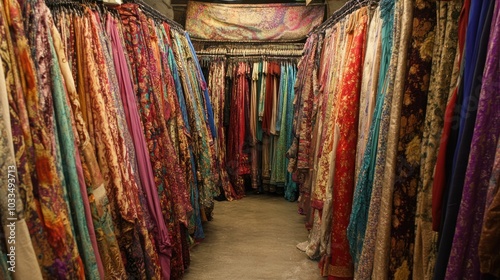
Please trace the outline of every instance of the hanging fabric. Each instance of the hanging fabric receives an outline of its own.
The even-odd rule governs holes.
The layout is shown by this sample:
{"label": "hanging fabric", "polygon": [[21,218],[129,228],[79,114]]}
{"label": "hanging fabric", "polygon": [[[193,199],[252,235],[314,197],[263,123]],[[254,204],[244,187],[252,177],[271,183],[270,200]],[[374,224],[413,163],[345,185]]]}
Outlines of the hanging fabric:
{"label": "hanging fabric", "polygon": [[[497,82],[490,79],[498,54],[495,43],[498,5],[489,1],[470,2],[452,1],[403,1],[373,1],[350,1],[309,35],[301,62],[318,55],[305,66],[299,65],[297,87],[295,141],[288,153],[291,170],[302,170],[297,180],[301,189],[299,212],[306,214],[306,227],[310,229],[308,241],[296,245],[311,258],[320,260],[321,274],[332,278],[379,279],[420,279],[491,278],[499,273],[491,267],[491,249],[497,244],[490,239],[496,228],[492,225],[495,219],[496,179],[497,124],[495,114],[490,109],[497,101],[487,94]],[[360,44],[366,54],[359,67],[347,67],[356,40],[346,32],[355,15],[368,5],[368,12],[367,41]],[[340,98],[348,73],[346,69],[359,71],[354,80],[361,90],[353,105]],[[355,116],[358,135],[350,130],[353,143],[342,138],[341,126],[350,122],[339,118],[347,109],[360,108]],[[354,180],[335,180],[350,164],[351,156]],[[301,142],[307,143],[306,160],[300,161]],[[302,100],[312,92],[313,108]],[[351,214],[343,229],[342,213]],[[312,77],[309,87],[303,87],[304,77]],[[340,241],[345,234],[349,247],[344,248]],[[352,153],[350,158],[342,158],[342,153]],[[351,254],[343,254],[348,248]],[[324,129],[318,130],[319,123]]]}

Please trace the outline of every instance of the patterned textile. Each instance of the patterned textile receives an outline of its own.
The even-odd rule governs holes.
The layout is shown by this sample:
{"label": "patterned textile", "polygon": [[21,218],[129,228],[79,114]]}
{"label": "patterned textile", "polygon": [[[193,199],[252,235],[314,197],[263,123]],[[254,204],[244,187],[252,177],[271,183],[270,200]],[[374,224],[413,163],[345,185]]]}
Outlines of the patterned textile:
{"label": "patterned textile", "polygon": [[[22,23],[20,19],[21,10],[16,1],[7,1],[7,6],[2,11],[2,18],[13,20],[9,24],[11,28],[5,28],[2,43],[2,58],[6,72],[7,88],[11,110],[11,116],[15,149],[19,180],[26,186],[26,198],[27,205],[26,220],[33,237],[33,242],[44,278],[66,278],[81,279],[85,278],[83,263],[78,253],[78,249],[71,225],[71,220],[65,197],[60,170],[60,166],[56,160],[57,156],[54,111],[50,86],[50,49],[42,47],[43,43],[48,41],[47,33],[32,30],[32,44],[39,51],[31,53]],[[44,4],[38,2],[35,7],[37,11],[36,21],[40,20],[44,11]],[[44,75],[36,72],[35,64],[44,71]],[[49,26],[38,25],[41,31]],[[36,172],[37,176],[32,178],[30,172]],[[30,189],[33,181],[33,190]]]}
{"label": "patterned textile", "polygon": [[[0,48],[0,54],[2,61],[2,75],[1,80],[3,89],[1,93],[3,99],[5,93],[9,102],[1,105],[8,106],[6,114],[10,114],[10,124],[12,135],[13,150],[15,153],[15,162],[17,174],[16,179],[22,183],[18,185],[23,205],[25,218],[28,228],[34,250],[38,257],[39,266],[38,271],[42,269],[38,279],[43,276],[52,275],[44,269],[51,267],[53,259],[53,253],[47,240],[48,231],[43,227],[43,222],[38,211],[38,197],[33,196],[37,190],[37,185],[33,184],[31,171],[34,167],[33,159],[34,153],[26,106],[19,83],[15,84],[15,80],[19,81],[18,71],[15,67],[15,60],[11,58],[7,41],[10,37],[6,37],[5,14],[4,5],[0,5],[2,14],[0,18],[0,36],[7,39],[1,41]],[[24,54],[27,59],[29,59],[29,54]],[[34,268],[32,276],[36,277]],[[10,279],[10,275],[6,275],[6,279]],[[7,135],[4,139],[8,140],[8,131]],[[8,160],[7,155],[3,159]],[[5,270],[7,264],[5,258]]]}
{"label": "patterned textile", "polygon": [[[226,169],[227,162],[226,161],[227,156],[226,149],[226,130],[223,123],[224,118],[223,114],[226,101],[225,98],[225,84],[224,82],[226,71],[225,61],[221,60],[213,62],[210,66],[208,81],[209,79],[208,85],[209,91],[211,95],[210,98],[213,104],[214,112],[214,117],[217,128],[218,126],[217,137],[218,151],[217,155],[220,172],[219,176],[226,199],[230,201],[238,198],[238,197],[229,179],[229,176]],[[256,177],[255,172],[257,172],[257,168],[253,165],[258,163],[255,159],[254,151],[252,151],[252,178]],[[253,129],[256,138],[256,122]],[[257,121],[257,117],[255,116],[255,122]],[[256,145],[256,139],[253,144]],[[255,186],[253,182],[251,186]],[[257,101],[255,99],[255,102],[254,107]]]}
{"label": "patterned textile", "polygon": [[311,147],[312,125],[313,93],[314,95],[312,84],[314,79],[312,71],[306,71],[306,67],[313,65],[317,55],[316,51],[318,42],[318,36],[313,33],[304,46],[304,54],[298,66],[299,69],[303,67],[304,71],[299,71],[297,75],[297,80],[295,85],[295,89],[298,94],[295,101],[294,116],[294,139],[292,145],[287,152],[289,158],[291,159],[289,163],[288,170],[290,172],[294,172],[303,169],[309,170],[310,166],[309,157]]}
{"label": "patterned textile", "polygon": [[[358,223],[366,225],[362,248],[358,242],[358,248],[361,252],[359,259],[359,263],[356,268],[355,277],[361,279],[370,279],[374,267],[375,243],[377,235],[377,228],[381,199],[382,185],[373,185],[375,169],[376,164],[383,165],[383,163],[376,161],[378,138],[375,137],[380,125],[382,110],[386,94],[383,90],[388,70],[391,64],[392,53],[394,41],[393,28],[395,25],[394,2],[390,1],[382,1],[380,4],[380,15],[382,22],[381,38],[382,42],[382,51],[380,65],[376,102],[369,135],[362,166],[356,185],[353,202],[353,212],[358,211],[369,212],[354,219],[351,218],[350,224]],[[349,233],[349,238],[359,238]],[[360,227],[360,235],[364,231]],[[370,141],[370,134],[373,134],[372,139]],[[355,210],[357,208],[362,210]]]}
{"label": "patterned textile", "polygon": [[[355,189],[353,196],[353,202],[350,223],[347,229],[350,246],[350,250],[356,272],[359,259],[361,254],[366,227],[370,194],[369,189],[364,189],[359,185],[361,177],[360,175],[362,161],[367,149],[372,151],[370,152],[375,152],[371,145],[373,141],[378,141],[377,123],[370,124],[377,118],[379,110],[375,111],[375,100],[371,102],[372,109],[369,109],[369,99],[375,99],[377,94],[377,75],[369,75],[369,71],[377,73],[380,68],[380,62],[382,51],[382,41],[380,38],[382,30],[382,20],[380,16],[380,8],[377,8],[373,16],[369,29],[366,55],[370,55],[372,50],[377,49],[371,56],[365,58],[365,64],[363,72],[363,79],[361,87],[360,100],[360,112],[358,130],[357,162],[359,160],[359,165],[356,170],[357,175]],[[374,160],[374,154],[366,154],[366,156],[372,158],[369,160]],[[371,88],[366,88],[368,83],[371,78]],[[370,131],[370,125],[375,127]],[[374,96],[365,96],[370,94]],[[365,130],[367,125],[368,131]],[[361,201],[365,203],[358,203]]]}
{"label": "patterned textile", "polygon": [[[196,238],[203,237],[201,216],[209,217],[215,191],[211,176],[216,170],[213,141],[216,137],[215,124],[207,89],[187,34],[172,32],[166,23],[153,21],[132,4],[120,6],[116,13],[88,3],[75,3],[70,6],[51,3],[52,12],[42,0],[17,1],[5,0],[0,3],[0,77],[0,129],[2,133],[0,167],[15,165],[19,187],[18,220],[16,224],[18,268],[22,270],[14,275],[8,274],[5,243],[0,241],[1,260],[6,261],[0,267],[1,278],[60,279],[180,279],[189,262],[190,232]],[[200,209],[199,185],[202,189],[205,209]],[[133,60],[134,52],[140,52],[140,60]],[[127,22],[130,10],[135,18]],[[9,230],[2,226],[0,233],[5,234]],[[176,52],[172,47],[174,37],[176,41]],[[144,125],[141,117],[150,117]],[[187,107],[187,98],[193,106]]]}
{"label": "patterned textile", "polygon": [[348,225],[352,206],[352,199],[354,188],[355,160],[357,134],[359,95],[364,54],[364,50],[368,16],[366,7],[359,9],[350,19],[346,29],[348,44],[345,51],[346,55],[346,69],[342,76],[339,86],[339,91],[336,99],[337,107],[336,124],[339,128],[339,138],[336,152],[332,199],[333,209],[331,247],[331,264],[329,268],[329,279],[353,277],[353,270],[352,259],[350,255],[346,229]]}
{"label": "patterned textile", "polygon": [[420,173],[420,149],[426,111],[427,97],[431,72],[432,54],[434,44],[435,6],[435,1],[419,1],[419,3],[413,3],[413,25],[408,53],[408,63],[401,108],[398,146],[396,160],[392,215],[393,222],[391,232],[390,270],[389,279],[412,279],[413,257],[413,252],[415,237],[415,219],[417,192]]}
{"label": "patterned textile", "polygon": [[228,129],[228,141],[227,152],[228,154],[227,161],[229,173],[232,177],[232,181],[235,187],[236,192],[240,197],[245,193],[242,175],[250,174],[249,155],[243,150],[246,134],[246,127],[245,116],[249,107],[249,85],[246,77],[250,72],[250,68],[248,64],[241,61],[234,69],[235,84],[232,89],[231,100],[231,108],[237,108],[236,112],[232,111],[233,116]]}
{"label": "patterned textile", "polygon": [[380,125],[380,131],[389,131],[380,135],[377,150],[377,164],[375,168],[375,174],[373,182],[374,186],[382,187],[376,239],[377,248],[374,258],[373,273],[372,277],[377,278],[389,278],[389,269],[391,241],[391,229],[392,223],[391,216],[392,212],[397,149],[398,145],[400,127],[402,102],[406,72],[407,54],[411,35],[412,23],[412,1],[403,0],[395,2],[395,10],[393,46],[390,67],[385,82],[384,88],[386,97],[383,104]]}
{"label": "patterned textile", "polygon": [[480,263],[480,273],[493,275],[495,277],[500,278],[500,259],[498,256],[498,252],[500,245],[498,238],[500,231],[500,217],[498,209],[500,208],[500,194],[499,190],[500,184],[499,185],[500,175],[500,141],[498,141],[495,155],[495,159],[492,171],[492,175],[489,182],[487,198],[486,197],[485,214],[479,243],[478,252]]}
{"label": "patterned textile", "polygon": [[[152,44],[159,39],[151,24],[139,10],[137,6],[132,4],[121,5],[119,10],[125,29],[126,45],[132,70],[134,83],[141,119],[153,169],[156,184],[164,219],[167,223],[172,247],[172,256],[170,264],[170,274],[172,278],[179,278],[184,273],[184,257],[190,258],[183,253],[183,239],[181,233],[181,221],[187,226],[187,220],[186,213],[193,210],[188,208],[188,199],[186,185],[186,176],[180,167],[169,132],[166,118],[171,117],[174,121],[179,111],[172,112],[173,105],[166,100],[167,95],[173,98],[173,92],[168,93],[163,90],[174,90],[174,84],[173,77],[170,77],[171,88],[164,89],[161,82],[161,55],[157,49],[158,43]],[[165,154],[173,155],[165,159]]]}
{"label": "patterned textile", "polygon": [[[87,163],[91,160],[95,165],[95,154],[92,150],[91,156],[87,156],[87,152],[85,152],[83,146],[90,147],[89,145],[82,145],[88,138],[88,133],[85,129],[81,115],[81,108],[78,99],[75,84],[63,45],[59,32],[53,23],[51,30],[54,46],[57,51],[58,62],[61,68],[61,73],[63,77],[68,106],[71,106],[70,115],[71,113],[71,125],[75,136],[74,138],[75,146],[79,149],[75,151],[75,165],[77,170],[81,193],[84,204],[85,217],[97,265],[101,279],[105,274],[103,262],[100,255],[93,217],[92,216],[92,210],[95,206],[95,197],[89,200],[89,193],[93,196],[93,188],[87,189],[87,184],[90,188],[93,185],[85,183],[92,181],[89,178]],[[102,175],[99,173],[95,178],[102,184]],[[100,185],[100,191],[104,190],[104,186]],[[105,197],[105,192],[103,192],[102,197]],[[101,196],[96,199],[101,200]]]}
{"label": "patterned textile", "polygon": [[[113,86],[108,73],[114,65],[107,65],[104,48],[100,41],[101,27],[91,10],[86,7],[84,21],[84,39],[83,46],[77,44],[78,47],[83,47],[83,51],[86,61],[83,65],[87,68],[85,72],[88,89],[83,93],[88,101],[87,114],[95,121],[86,123],[94,125],[89,130],[91,137],[95,142],[99,164],[106,180],[111,212],[118,233],[117,237],[124,260],[127,273],[136,277],[158,277],[161,272],[158,261],[158,255],[154,248],[147,230],[139,197],[139,189],[132,170],[133,162],[129,160],[128,150],[120,129],[116,103],[113,99]],[[144,244],[139,240],[144,239]]]}
{"label": "patterned textile", "polygon": [[[333,31],[329,38],[324,39],[326,43],[323,49],[323,53],[329,52],[331,54],[336,54],[331,62],[321,68],[326,74],[320,75],[321,79],[319,84],[329,85],[329,89],[320,89],[321,99],[316,118],[316,122],[319,129],[315,141],[321,150],[317,154],[317,168],[314,169],[315,173],[312,177],[315,177],[314,190],[312,193],[312,207],[322,211],[326,190],[332,182],[333,175],[329,171],[334,167],[335,163],[331,159],[331,154],[335,153],[333,145],[336,118],[335,109],[337,94],[340,89],[340,82],[343,68],[342,61],[345,54],[345,47],[348,41],[344,39],[346,34],[352,36],[352,32],[345,32],[346,24],[350,15],[333,27]],[[340,67],[333,69],[334,64]]]}
{"label": "patterned textile", "polygon": [[[51,63],[50,72],[52,79],[51,85],[54,104],[54,111],[56,122],[56,128],[58,135],[58,142],[60,150],[58,157],[61,162],[61,168],[64,173],[64,178],[68,196],[68,204],[70,207],[72,215],[72,223],[77,237],[80,255],[82,255],[86,272],[86,278],[95,279],[99,279],[100,277],[93,247],[91,243],[86,220],[84,206],[81,193],[76,166],[76,150],[73,132],[71,113],[67,102],[66,93],[63,83],[61,70],[55,48],[53,38],[59,35],[57,31],[52,34],[49,32],[55,30],[48,8],[45,8],[41,20],[43,25],[50,29],[41,31],[46,32],[49,39],[47,45],[41,46],[50,50]],[[58,48],[58,52],[64,55],[64,51]]]}
{"label": "patterned textile", "polygon": [[[83,84],[83,71],[78,71],[72,70],[72,72],[77,73],[76,77],[77,84],[75,84],[67,68],[63,73],[65,76],[65,81],[68,97],[72,107],[74,122],[74,128],[77,132],[79,149],[81,156],[83,174],[89,196],[90,208],[99,252],[96,256],[101,256],[103,265],[104,273],[108,277],[125,277],[125,269],[119,248],[114,230],[114,226],[109,207],[109,202],[105,187],[105,182],[99,165],[97,161],[95,148],[92,144],[85,120],[86,106],[85,99],[80,99],[77,92],[82,90],[85,86]],[[69,33],[67,29],[71,25],[76,28],[75,32],[70,34],[67,38],[67,51],[75,56],[69,57],[73,68],[84,67],[77,61],[81,61],[83,55],[81,48],[75,49],[75,44],[77,44],[81,38],[79,31],[83,31],[83,25],[79,25],[82,21],[72,15],[64,13],[62,14],[55,14],[56,21],[59,25],[60,34],[64,35]],[[56,46],[62,43],[55,40]],[[61,65],[66,65],[62,61]]]}
{"label": "patterned textile", "polygon": [[[193,152],[193,146],[191,141],[189,141],[189,146],[180,149],[184,153],[186,148],[187,148],[189,155],[182,155],[183,160],[189,157],[189,161],[190,167],[186,166],[187,182],[189,182],[189,188],[191,204],[193,208],[194,212],[189,221],[188,229],[189,233],[194,233],[195,239],[200,240],[204,238],[203,228],[201,222],[201,217],[199,195],[198,183],[196,171],[195,160]],[[171,73],[173,76],[176,89],[176,92],[179,109],[181,112],[183,121],[183,125],[179,125],[179,128],[184,128],[184,133],[180,133],[178,134],[180,139],[183,138],[183,134],[185,134],[185,138],[191,138],[191,128],[189,124],[189,119],[184,94],[179,75],[178,69],[171,44],[173,43],[169,39],[168,57],[169,65],[171,69]],[[163,26],[166,39],[171,38],[167,33],[168,29],[165,23]]]}
{"label": "patterned textile", "polygon": [[[311,152],[314,151],[312,136],[316,135],[314,127],[316,127],[313,122],[314,86],[319,66],[315,61],[318,55],[319,36],[313,33],[304,46],[304,54],[299,63],[298,68],[297,79],[295,85],[295,90],[297,94],[294,101],[293,132],[293,138],[292,143],[287,152],[287,156],[290,160],[288,164],[288,171],[294,174],[295,180],[299,185],[299,212],[307,215],[308,222],[307,227],[310,226],[311,219],[310,204],[312,177],[309,171],[313,164],[315,157],[310,157]],[[310,65],[314,65],[311,72]]]}
{"label": "patterned textile", "polygon": [[306,6],[302,4],[283,3],[267,4],[253,4],[249,5],[237,4],[224,4],[190,1],[189,0],[186,15],[186,29],[194,38],[215,41],[298,41],[303,39],[311,30],[322,22],[325,6],[323,5],[312,5]]}
{"label": "patterned textile", "polygon": [[444,113],[450,90],[450,86],[456,84],[452,79],[453,64],[457,53],[458,33],[458,18],[460,14],[461,0],[457,1],[440,1],[436,3],[436,16],[435,39],[426,112],[424,124],[421,148],[421,159],[420,178],[417,193],[417,202],[415,244],[413,266],[413,278],[418,279],[431,279],[437,254],[437,234],[432,229],[432,185],[440,138],[444,122]]}
{"label": "patterned textile", "polygon": [[[287,115],[293,108],[288,104],[294,100],[289,99],[292,98],[293,83],[290,82],[290,78],[294,80],[293,70],[294,72],[293,66],[287,63],[281,63],[281,75],[280,77],[281,81],[278,94],[279,104],[277,112],[277,119],[276,130],[280,133],[276,137],[277,139],[274,148],[275,155],[274,156],[274,164],[272,165],[271,178],[271,182],[277,185],[281,186],[285,185],[287,172],[286,169],[286,159],[285,155],[288,147],[287,144],[287,137],[292,127],[287,125]],[[279,130],[278,127],[278,122],[279,124]]]}
{"label": "patterned textile", "polygon": [[[11,219],[18,219],[15,221],[16,231],[16,246],[15,252],[17,257],[16,264],[14,269],[16,278],[42,279],[42,275],[36,257],[27,225],[24,217],[24,206],[17,186],[18,180],[15,164],[15,155],[10,118],[9,105],[6,86],[5,73],[3,68],[3,64],[0,63],[0,130],[2,137],[0,140],[0,169],[3,175],[0,179],[1,185],[6,187],[0,188],[0,195],[6,199],[0,200],[0,217],[2,220],[2,228],[0,231],[3,237],[0,245],[3,264],[1,264],[1,273],[2,279],[12,279],[13,273],[9,272],[12,266],[8,264],[7,254],[10,253],[10,243]],[[16,202],[16,211],[9,213],[9,203],[13,198]]]}
{"label": "patterned textile", "polygon": [[[452,83],[458,80],[452,79],[450,96],[449,96],[445,111],[444,124],[438,151],[434,173],[434,179],[432,189],[432,215],[433,231],[440,231],[441,222],[443,214],[443,205],[448,191],[445,186],[447,176],[450,176],[451,165],[447,168],[447,162],[448,144],[450,141],[450,145],[456,141],[456,137],[452,137],[451,131],[452,127],[456,125],[456,120],[453,116],[459,87],[457,83]],[[454,71],[452,75],[460,75],[457,79],[460,78],[459,83],[461,81],[463,61],[467,31],[467,27],[471,2],[470,0],[464,0],[459,17],[458,28],[458,48],[454,66]]]}
{"label": "patterned textile", "polygon": [[198,71],[201,71],[198,67],[192,60],[194,53],[189,45],[188,39],[175,30],[172,30],[172,45],[174,52],[175,59],[177,63],[178,71],[182,85],[188,114],[193,144],[193,151],[195,158],[197,169],[197,178],[199,190],[199,197],[200,205],[204,207],[200,211],[210,211],[213,207],[213,198],[220,194],[220,190],[216,187],[215,182],[214,174],[216,174],[213,169],[215,167],[214,158],[215,151],[212,138],[210,133],[210,129],[207,125],[206,114],[205,99],[202,92],[202,86]]}
{"label": "patterned textile", "polygon": [[170,275],[170,245],[170,241],[167,228],[161,210],[161,205],[155,183],[154,178],[153,171],[143,132],[137,107],[135,101],[132,81],[127,62],[123,48],[121,36],[116,24],[117,20],[108,15],[107,24],[107,31],[112,42],[113,46],[113,50],[114,64],[120,87],[121,100],[127,119],[128,128],[131,132],[136,152],[138,168],[138,173],[141,179],[141,185],[146,195],[148,201],[149,211],[154,224],[153,230],[155,233],[156,244],[162,266],[162,272],[164,277]]}

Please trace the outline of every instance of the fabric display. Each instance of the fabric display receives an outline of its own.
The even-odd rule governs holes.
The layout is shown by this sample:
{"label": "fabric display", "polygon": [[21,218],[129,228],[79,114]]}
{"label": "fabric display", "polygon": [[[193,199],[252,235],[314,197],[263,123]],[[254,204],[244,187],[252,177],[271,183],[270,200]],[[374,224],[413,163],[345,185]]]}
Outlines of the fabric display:
{"label": "fabric display", "polygon": [[307,34],[315,27],[323,22],[325,6],[324,4],[316,4],[306,5],[298,3],[278,3],[256,4],[237,4],[213,3],[197,1],[189,1],[187,6],[186,19],[186,29],[193,37],[200,40],[217,41],[249,42],[270,41],[292,42],[304,40]]}
{"label": "fabric display", "polygon": [[245,181],[255,190],[276,192],[277,188],[282,188],[287,199],[293,201],[297,199],[296,185],[287,169],[288,160],[286,156],[286,151],[291,144],[293,115],[293,102],[295,95],[294,85],[296,77],[296,66],[292,61],[265,59],[255,59],[216,57],[201,57],[202,64],[206,65],[208,69],[208,86],[213,104],[215,119],[218,130],[219,163],[224,177],[228,178],[227,183],[222,186],[225,196],[228,200],[239,199],[245,195]]}
{"label": "fabric display", "polygon": [[371,1],[350,1],[308,37],[298,69],[295,91],[292,144],[286,155],[290,158],[288,169],[299,185],[299,211],[306,215],[309,238],[296,246],[311,258],[320,260],[321,274],[331,279],[494,279],[500,278],[499,237],[499,167],[500,105],[499,61],[500,7],[498,1],[440,1],[382,0],[378,3]]}
{"label": "fabric display", "polygon": [[0,89],[1,169],[9,172],[15,180],[3,181],[2,194],[13,193],[16,200],[15,211],[1,199],[2,236],[9,237],[9,218],[15,218],[16,238],[16,274],[10,273],[8,265],[10,245],[7,238],[1,243],[1,279],[180,279],[190,263],[189,247],[195,242],[205,238],[201,222],[211,219],[213,197],[219,195],[216,149],[217,133],[206,83],[188,35],[179,26],[148,13],[141,5],[130,3],[110,8],[101,5],[39,0],[21,1],[7,0],[0,3],[0,29],[1,39]]}

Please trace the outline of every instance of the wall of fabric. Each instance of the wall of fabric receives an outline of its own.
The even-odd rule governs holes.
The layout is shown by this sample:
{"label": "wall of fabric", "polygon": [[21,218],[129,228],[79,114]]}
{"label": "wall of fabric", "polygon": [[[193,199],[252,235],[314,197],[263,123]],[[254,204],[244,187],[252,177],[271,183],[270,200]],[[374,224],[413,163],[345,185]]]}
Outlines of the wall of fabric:
{"label": "wall of fabric", "polygon": [[[215,144],[217,137],[211,104],[206,84],[188,35],[178,27],[146,13],[136,4],[129,3],[111,8],[91,4],[71,3],[50,3],[50,10],[43,0],[19,1],[9,0],[0,2],[0,47],[1,141],[2,186],[13,186],[0,191],[6,196],[11,192],[17,200],[15,211],[11,213],[6,199],[0,202],[2,219],[1,272],[4,279],[180,279],[190,263],[189,249],[192,244],[204,238],[201,222],[211,219],[213,197],[219,195]],[[8,239],[9,227],[8,218],[15,218],[16,236],[16,274],[11,273],[7,264],[11,247]]]}
{"label": "wall of fabric", "polygon": [[499,73],[499,3],[494,1],[439,1],[383,0],[375,6],[349,1],[344,8],[309,36],[298,68],[292,145],[288,152],[291,157],[288,167],[299,184],[299,208],[306,216],[310,231],[308,240],[296,246],[311,258],[320,260],[321,274],[332,279],[493,279],[500,277],[498,251],[499,242],[492,237],[500,235],[498,225],[498,143],[500,124]]}
{"label": "wall of fabric", "polygon": [[218,155],[221,166],[221,177],[226,178],[227,183],[222,186],[225,196],[228,200],[237,199],[245,196],[245,185],[259,191],[282,191],[287,199],[291,201],[296,200],[297,195],[296,186],[287,170],[288,160],[286,156],[286,152],[291,143],[293,115],[294,85],[296,77],[296,65],[292,61],[260,58],[255,59],[249,58],[202,57],[202,64],[206,65],[208,70],[209,90],[213,101],[214,113],[219,135],[218,142],[219,151]]}

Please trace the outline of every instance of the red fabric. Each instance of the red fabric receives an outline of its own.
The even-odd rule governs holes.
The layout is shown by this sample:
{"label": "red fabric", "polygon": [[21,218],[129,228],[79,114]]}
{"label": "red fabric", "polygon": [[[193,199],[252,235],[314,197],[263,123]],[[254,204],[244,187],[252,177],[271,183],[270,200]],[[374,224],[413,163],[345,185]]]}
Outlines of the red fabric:
{"label": "red fabric", "polygon": [[356,147],[357,143],[359,96],[363,64],[366,28],[367,24],[368,16],[365,9],[359,11],[357,25],[354,31],[351,47],[349,50],[339,94],[336,101],[338,105],[338,113],[336,123],[339,128],[339,138],[336,152],[332,199],[333,208],[331,242],[331,265],[329,271],[329,279],[351,279],[354,273],[353,268],[353,262],[350,254],[347,236],[347,229],[350,219],[354,187],[355,177]]}

